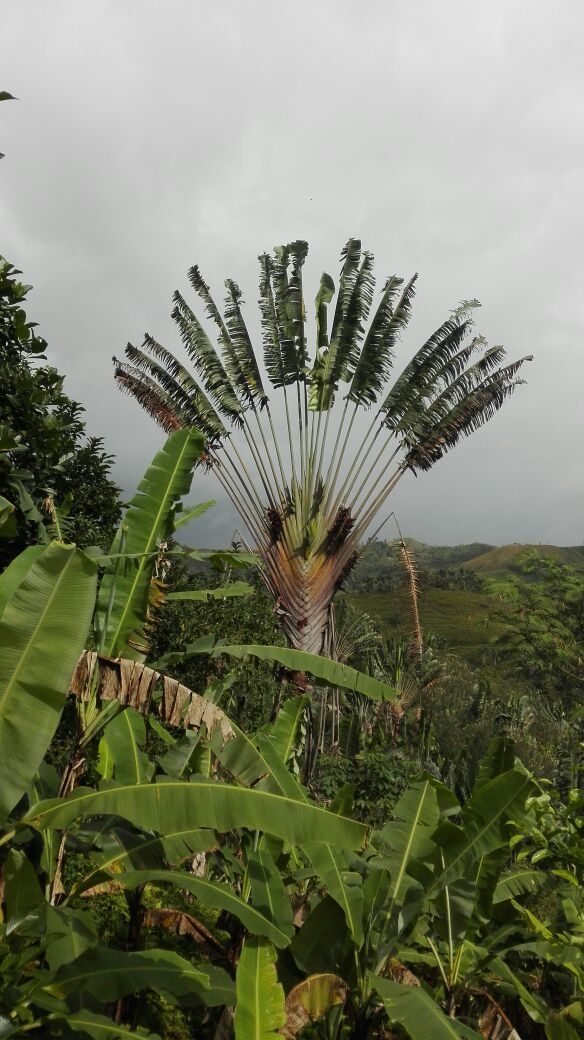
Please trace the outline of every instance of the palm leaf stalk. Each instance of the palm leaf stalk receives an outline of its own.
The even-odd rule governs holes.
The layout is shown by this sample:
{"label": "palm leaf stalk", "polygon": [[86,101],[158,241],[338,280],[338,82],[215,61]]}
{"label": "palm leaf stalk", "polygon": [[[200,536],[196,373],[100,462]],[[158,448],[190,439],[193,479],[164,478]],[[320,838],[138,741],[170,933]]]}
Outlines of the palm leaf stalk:
{"label": "palm leaf stalk", "polygon": [[[394,275],[386,280],[374,307],[373,256],[351,238],[342,251],[340,280],[329,330],[329,309],[336,293],[331,275],[322,275],[315,302],[316,343],[313,356],[309,356],[302,274],[308,244],[297,240],[260,257],[259,296],[263,353],[261,364],[242,313],[242,294],[236,282],[227,279],[225,306],[222,315],[197,267],[190,268],[189,279],[217,333],[217,346],[181,293],[175,292],[173,314],[193,372],[149,335],[140,349],[128,344],[125,361],[114,360],[116,381],[166,430],[195,425],[206,435],[206,460],[244,522],[259,555],[261,572],[291,647],[318,654],[326,650],[333,598],[355,565],[364,536],[404,473],[428,470],[457,443],[489,420],[521,382],[518,372],[530,356],[505,366],[502,347],[488,348],[482,336],[472,336],[475,300],[463,302],[421,346],[394,382],[390,381],[397,343],[410,318],[417,274],[408,281]],[[362,411],[372,416],[363,435],[355,424]]]}

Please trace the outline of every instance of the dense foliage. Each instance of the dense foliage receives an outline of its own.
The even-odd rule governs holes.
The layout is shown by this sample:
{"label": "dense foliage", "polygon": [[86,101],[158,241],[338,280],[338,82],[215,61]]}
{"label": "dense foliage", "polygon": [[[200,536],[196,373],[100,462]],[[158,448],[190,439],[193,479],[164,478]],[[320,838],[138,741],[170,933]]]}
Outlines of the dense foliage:
{"label": "dense foliage", "polygon": [[[180,514],[177,501],[187,493],[202,440],[187,431],[174,434],[149,468],[108,551],[97,562],[63,541],[28,549],[0,575],[0,856],[2,884],[0,932],[0,1037],[142,1037],[159,1040],[321,1037],[330,1040],[374,1040],[520,1037],[571,1040],[582,1035],[584,974],[582,792],[574,788],[563,802],[548,785],[536,783],[518,760],[509,737],[492,739],[466,788],[455,793],[434,771],[419,771],[413,751],[425,734],[421,698],[446,678],[429,648],[412,658],[411,642],[389,649],[349,612],[344,620],[356,651],[371,662],[371,678],[342,664],[278,646],[223,644],[216,639],[224,606],[233,598],[230,638],[251,638],[256,590],[245,581],[225,582],[225,573],[250,567],[237,553],[204,553],[172,547],[174,527],[193,513]],[[240,678],[236,669],[213,665],[248,657],[313,674],[306,693],[285,699],[274,721],[243,729],[223,710]],[[298,779],[306,749],[307,713],[325,690],[338,690],[341,724],[333,732],[342,739],[353,714],[361,722],[361,738],[348,735],[344,760],[334,748],[320,758],[310,792]],[[169,561],[184,563],[184,578],[163,614],[167,645],[185,604],[213,617],[203,636],[190,610],[180,649],[168,649],[153,669],[143,663],[154,642]],[[203,696],[166,674],[199,658],[213,671]],[[187,580],[193,557],[224,571],[207,589]],[[51,743],[65,702],[73,724],[55,756]],[[264,607],[258,615],[266,633],[275,619]],[[374,824],[369,831],[352,813]]]}
{"label": "dense foliage", "polygon": [[35,323],[28,320],[23,306],[30,287],[17,280],[20,272],[0,257],[0,367],[1,375],[0,416],[0,501],[5,500],[15,511],[11,528],[0,543],[0,564],[5,565],[26,546],[46,537],[53,519],[50,507],[43,505],[49,497],[56,503],[70,538],[82,546],[109,544],[120,518],[119,490],[109,477],[112,459],[103,449],[101,438],[86,437],[81,405],[67,396],[63,389],[64,377],[46,363],[47,342],[35,331]]}

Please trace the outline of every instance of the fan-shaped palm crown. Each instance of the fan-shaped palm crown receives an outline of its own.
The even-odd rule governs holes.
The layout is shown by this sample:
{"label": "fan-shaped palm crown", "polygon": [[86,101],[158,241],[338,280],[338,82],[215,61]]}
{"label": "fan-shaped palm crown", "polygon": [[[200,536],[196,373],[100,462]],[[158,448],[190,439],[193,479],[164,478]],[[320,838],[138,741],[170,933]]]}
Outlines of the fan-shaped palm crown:
{"label": "fan-shaped palm crown", "polygon": [[[350,238],[342,252],[338,295],[331,277],[323,273],[315,300],[316,341],[313,356],[309,356],[302,276],[308,245],[299,240],[260,257],[260,305],[263,340],[263,371],[259,364],[242,314],[240,288],[230,279],[222,315],[197,267],[190,269],[189,279],[218,334],[218,350],[183,296],[177,290],[172,314],[195,374],[148,334],[140,350],[128,343],[126,363],[115,361],[115,379],[167,430],[194,424],[206,434],[208,460],[255,541],[265,582],[273,595],[286,635],[293,647],[318,653],[323,651],[332,599],[356,563],[360,541],[404,472],[429,469],[447,450],[491,418],[521,381],[516,374],[527,357],[506,366],[502,347],[487,348],[484,338],[472,334],[474,301],[462,303],[420,348],[392,385],[388,385],[396,342],[409,320],[417,275],[407,281],[392,275],[384,284],[371,320],[367,325],[374,298],[373,256]],[[355,436],[355,421],[360,409],[372,409],[373,418],[366,433]]]}

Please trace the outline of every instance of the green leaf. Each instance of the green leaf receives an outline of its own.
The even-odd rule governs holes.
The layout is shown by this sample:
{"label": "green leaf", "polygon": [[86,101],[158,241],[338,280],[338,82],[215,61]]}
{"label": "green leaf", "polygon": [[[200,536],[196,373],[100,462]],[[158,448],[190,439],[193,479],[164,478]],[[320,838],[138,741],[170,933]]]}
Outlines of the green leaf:
{"label": "green leaf", "polygon": [[285,914],[281,914],[283,922],[273,915],[267,916],[272,908],[256,905],[252,906],[236,895],[228,885],[200,878],[186,872],[165,870],[147,870],[112,874],[108,877],[125,888],[132,889],[148,883],[170,884],[193,895],[201,905],[209,908],[223,910],[237,917],[251,933],[265,937],[278,947],[284,947],[289,944],[291,932],[286,928]]}
{"label": "green leaf", "polygon": [[278,981],[275,964],[276,956],[273,946],[264,939],[248,938],[244,945],[237,969],[236,985],[235,1040],[275,1040],[286,1021],[286,1014],[283,988]]}
{"label": "green leaf", "polygon": [[207,602],[210,599],[221,599],[244,596],[254,595],[256,590],[253,586],[245,582],[240,581],[215,588],[190,590],[181,591],[167,594],[166,599],[172,601],[186,600]]}
{"label": "green leaf", "polygon": [[33,926],[38,917],[41,908],[44,904],[44,896],[35,869],[24,853],[11,848],[3,867],[3,872],[5,883],[4,899],[5,903],[5,922],[7,935],[16,930],[20,931],[29,917]]}
{"label": "green leaf", "polygon": [[8,566],[0,575],[0,618],[4,611],[6,604],[23,580],[37,558],[46,551],[46,545],[35,545],[28,547],[10,562]]}
{"label": "green leaf", "polygon": [[553,1012],[548,1017],[545,1024],[545,1033],[547,1040],[579,1040],[581,1033],[576,1030],[561,1014]]}
{"label": "green leaf", "polygon": [[213,650],[212,656],[229,655],[238,658],[243,658],[249,655],[261,660],[277,662],[291,671],[308,673],[323,685],[341,688],[360,693],[370,699],[394,701],[399,700],[399,693],[394,687],[348,666],[317,655],[282,647],[253,645],[234,646],[230,645],[219,645]]}
{"label": "green leaf", "polygon": [[480,1034],[461,1022],[446,1016],[427,992],[420,987],[402,985],[396,982],[373,975],[369,975],[369,983],[380,995],[391,1023],[399,1023],[413,1040],[477,1040],[481,1040]]}
{"label": "green leaf", "polygon": [[74,910],[68,907],[57,907],[46,905],[46,928],[47,944],[46,957],[51,970],[55,971],[64,965],[69,964],[84,952],[98,943],[98,938],[94,919],[89,911]]}
{"label": "green leaf", "polygon": [[138,784],[150,781],[154,772],[154,764],[150,762],[146,754],[140,750],[140,745],[145,743],[146,737],[146,729],[144,719],[134,708],[125,708],[109,722],[104,731],[103,739],[113,760],[115,768],[115,779],[122,784]]}
{"label": "green leaf", "polygon": [[210,500],[185,509],[182,513],[175,513],[174,520],[174,528],[175,532],[181,527],[202,515],[217,503],[214,500]]}
{"label": "green leaf", "polygon": [[144,644],[144,632],[154,560],[150,554],[154,553],[160,541],[167,539],[172,534],[174,508],[181,496],[189,492],[193,468],[203,446],[203,436],[195,430],[179,430],[171,435],[161,451],[157,454],[140,483],[111,549],[112,553],[120,552],[123,543],[123,552],[143,554],[137,561],[120,561],[105,572],[99,592],[97,614],[100,631],[100,644],[107,656],[123,656],[143,660],[143,655],[132,643]]}
{"label": "green leaf", "polygon": [[96,1014],[90,1011],[82,1010],[67,1016],[67,1023],[75,1032],[79,1031],[88,1035],[95,1040],[130,1040],[137,1037],[146,1040],[162,1040],[159,1035],[140,1028],[134,1029],[113,1022],[111,1018]]}
{"label": "green leaf", "polygon": [[363,894],[360,875],[349,870],[349,859],[343,851],[337,847],[333,849],[328,845],[305,845],[304,849],[315,871],[326,886],[329,894],[342,908],[350,934],[356,947],[360,948],[363,942]]}
{"label": "green leaf", "polygon": [[36,558],[8,602],[0,621],[0,820],[6,817],[30,785],[55,732],[69,687],[69,681],[86,638],[95,599],[96,566],[76,547],[53,543]]}
{"label": "green leaf", "polygon": [[0,538],[13,538],[17,533],[17,529],[15,517],[15,506],[0,494]]}
{"label": "green leaf", "polygon": [[471,866],[497,850],[508,846],[510,837],[509,823],[523,817],[527,798],[533,789],[533,783],[524,768],[516,767],[485,783],[464,806],[460,827],[447,820],[442,822],[435,835],[435,839],[443,850],[445,867],[437,883],[441,887],[464,875]]}
{"label": "green leaf", "polygon": [[207,827],[223,832],[244,827],[254,830],[261,830],[294,844],[309,842],[323,842],[350,849],[363,847],[368,829],[363,824],[330,813],[325,809],[262,791],[250,790],[216,782],[187,783],[176,781],[116,787],[99,791],[80,788],[64,799],[52,799],[33,806],[22,821],[40,830],[50,827],[67,828],[74,821],[83,817],[107,814],[119,815],[142,829],[153,830],[162,835],[179,829],[187,819],[191,827]]}
{"label": "green leaf", "polygon": [[12,94],[7,91],[0,91],[0,101],[13,100],[18,100]]}
{"label": "green leaf", "polygon": [[[56,973],[55,980],[58,990],[70,994],[80,991],[103,1003],[117,1000],[129,993],[134,993],[145,988],[152,988],[163,994],[178,998],[184,1003],[215,1003],[215,995],[211,992],[209,975],[197,968],[189,961],[170,951],[155,949],[139,952],[125,952],[101,946],[96,946],[87,950],[72,964],[64,966]],[[219,994],[218,1003],[223,1003],[225,995]],[[224,986],[229,990],[227,981]]]}
{"label": "green leaf", "polygon": [[[264,844],[260,843],[257,849],[249,856],[247,869],[251,890],[252,905],[270,920],[274,922],[289,939],[294,935],[294,929],[291,904],[285,889],[280,872],[277,867],[271,854]],[[259,934],[267,934],[256,929],[251,929]],[[271,941],[276,942],[272,937]]]}

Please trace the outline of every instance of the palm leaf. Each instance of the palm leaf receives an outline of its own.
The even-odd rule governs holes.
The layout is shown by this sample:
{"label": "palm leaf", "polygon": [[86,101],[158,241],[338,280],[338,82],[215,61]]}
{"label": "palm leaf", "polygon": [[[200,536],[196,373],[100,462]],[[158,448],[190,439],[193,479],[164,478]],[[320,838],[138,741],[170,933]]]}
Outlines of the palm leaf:
{"label": "palm leaf", "polygon": [[88,633],[95,597],[97,574],[95,563],[74,547],[55,543],[36,556],[7,602],[0,623],[0,819],[4,819],[29,787],[55,732],[69,687],[69,680]]}
{"label": "palm leaf", "polygon": [[172,316],[178,327],[185,348],[202,377],[205,388],[218,410],[232,422],[239,424],[241,420],[242,405],[238,399],[236,391],[226,371],[216,350],[199,321],[178,290],[173,295],[174,305]]}
{"label": "palm leaf", "polygon": [[386,281],[379,306],[374,316],[353,374],[347,397],[357,405],[369,405],[375,402],[387,380],[394,356],[396,339],[409,320],[417,276],[415,274],[403,290],[394,310],[395,297],[404,280],[393,275]]}
{"label": "palm leaf", "polygon": [[225,303],[225,318],[230,341],[229,351],[226,357],[226,368],[233,382],[251,405],[265,406],[268,400],[263,384],[261,375],[249,333],[242,315],[240,303],[242,294],[237,284],[229,279],[225,282],[228,294]]}
{"label": "palm leaf", "polygon": [[114,377],[120,388],[134,397],[145,411],[168,433],[180,429],[182,424],[170,397],[154,380],[142,373],[118,360],[114,356]]}

